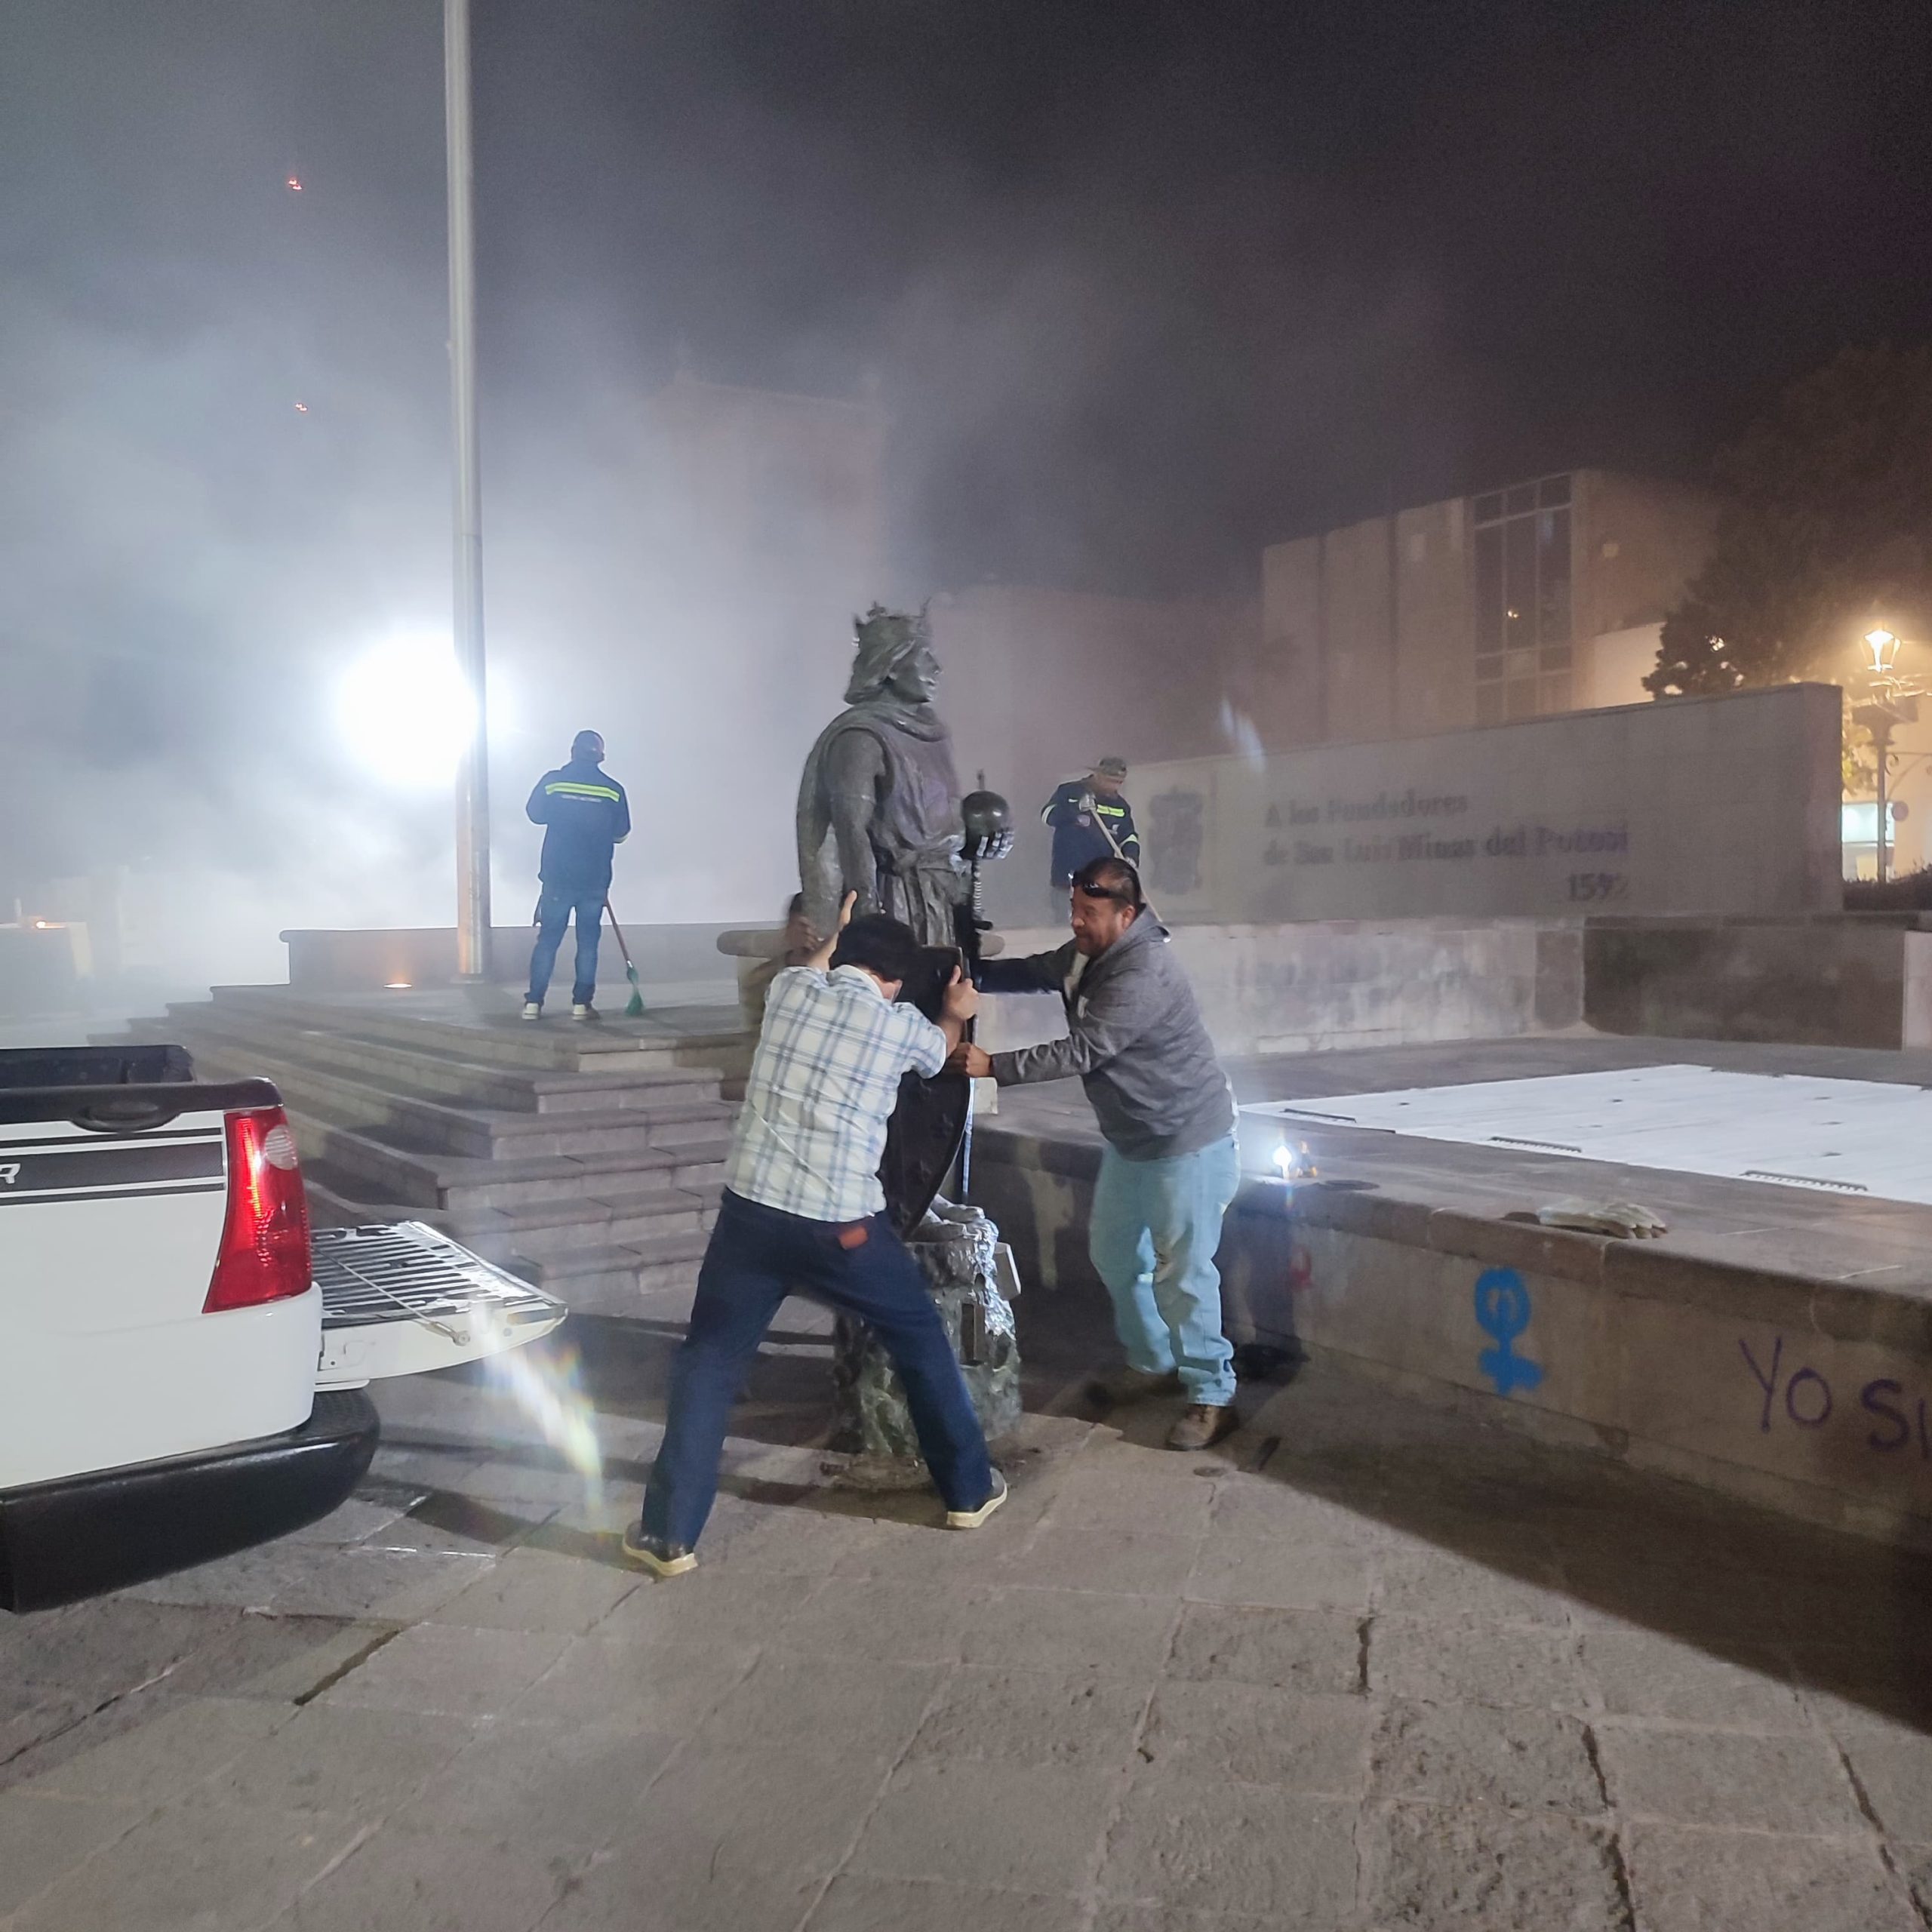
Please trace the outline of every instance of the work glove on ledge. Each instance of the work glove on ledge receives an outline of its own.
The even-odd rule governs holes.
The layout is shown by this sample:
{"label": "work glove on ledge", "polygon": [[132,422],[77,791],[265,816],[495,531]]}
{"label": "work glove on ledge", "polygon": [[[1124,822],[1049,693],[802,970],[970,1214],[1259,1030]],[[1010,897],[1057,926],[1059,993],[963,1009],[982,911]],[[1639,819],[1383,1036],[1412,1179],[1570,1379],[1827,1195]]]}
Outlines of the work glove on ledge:
{"label": "work glove on ledge", "polygon": [[1576,1198],[1566,1198],[1548,1204],[1537,1209],[1535,1218],[1543,1225],[1598,1234],[1616,1238],[1656,1238],[1667,1232],[1667,1223],[1652,1211],[1640,1204],[1627,1201],[1593,1202]]}

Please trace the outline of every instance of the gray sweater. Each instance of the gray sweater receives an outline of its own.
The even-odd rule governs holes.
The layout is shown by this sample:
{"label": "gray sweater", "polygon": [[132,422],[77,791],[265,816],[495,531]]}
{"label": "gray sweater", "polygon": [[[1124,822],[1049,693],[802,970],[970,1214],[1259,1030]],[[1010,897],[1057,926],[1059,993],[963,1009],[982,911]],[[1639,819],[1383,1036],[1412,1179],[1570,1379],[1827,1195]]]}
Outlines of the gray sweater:
{"label": "gray sweater", "polygon": [[1232,1093],[1206,1032],[1192,989],[1152,913],[1143,911],[1117,942],[1095,958],[1084,958],[1071,943],[1054,951],[1014,961],[988,960],[980,971],[980,986],[992,992],[1053,992],[1062,995],[1069,1032],[1063,1039],[992,1055],[993,1077],[1002,1086],[1080,1075],[1103,1136],[1124,1158],[1147,1161],[1194,1152],[1229,1135],[1235,1124]]}

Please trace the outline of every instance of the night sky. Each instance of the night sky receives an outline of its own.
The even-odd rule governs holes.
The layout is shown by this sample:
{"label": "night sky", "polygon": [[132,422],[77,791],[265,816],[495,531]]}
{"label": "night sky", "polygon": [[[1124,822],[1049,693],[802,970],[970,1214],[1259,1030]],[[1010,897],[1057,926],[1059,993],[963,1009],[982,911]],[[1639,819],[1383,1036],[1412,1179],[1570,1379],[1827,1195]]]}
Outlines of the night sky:
{"label": "night sky", "polygon": [[[952,586],[983,577],[1150,591],[1241,586],[1266,540],[1546,469],[1600,462],[1693,475],[1758,401],[1842,343],[1932,333],[1932,8],[1924,5],[1278,5],[771,0],[755,5],[476,0],[485,401],[500,455],[526,422],[571,423],[613,389],[654,386],[678,362],[715,379],[845,394],[871,377],[893,411],[899,550],[913,579]],[[246,523],[261,466],[248,386],[282,438],[297,391],[352,442],[363,419],[442,408],[439,11],[434,0],[18,0],[1,48],[6,346],[68,323],[146,352],[222,337],[231,377],[198,415],[209,488]],[[50,408],[36,336],[0,404],[14,426]]]}
{"label": "night sky", "polygon": [[[1593,461],[1700,475],[1712,448],[1770,389],[1847,342],[1932,331],[1932,7],[1900,5],[1356,5],[819,4],[543,8],[482,0],[479,49],[489,248],[504,280],[585,290],[636,318],[641,358],[684,340],[703,373],[785,386],[841,388],[875,369],[899,418],[912,539],[929,545],[935,573],[1161,586],[1240,579],[1267,540],[1540,470]],[[499,306],[498,366],[549,380],[540,340]]]}

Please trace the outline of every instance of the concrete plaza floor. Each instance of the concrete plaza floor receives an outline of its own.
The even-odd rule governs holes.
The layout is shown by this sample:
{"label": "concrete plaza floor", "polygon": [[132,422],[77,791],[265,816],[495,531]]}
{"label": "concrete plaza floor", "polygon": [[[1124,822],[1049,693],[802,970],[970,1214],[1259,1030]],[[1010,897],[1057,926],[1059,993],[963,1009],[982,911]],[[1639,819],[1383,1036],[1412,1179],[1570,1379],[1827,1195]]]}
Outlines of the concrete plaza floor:
{"label": "concrete plaza floor", "polygon": [[[826,1478],[824,1324],[791,1304],[754,1378],[700,1572],[667,1584],[623,1568],[610,1533],[632,1512],[655,1441],[672,1326],[585,1330],[586,1364],[533,1353],[515,1379],[417,1380],[383,1395],[388,1442],[362,1492],[327,1523],[275,1547],[63,1614],[0,1623],[0,1926],[8,1932],[1262,1932],[1518,1928],[1520,1932],[1905,1932],[1932,1921],[1932,1698],[1927,1564],[1403,1402],[1318,1359],[1287,1384],[1251,1383],[1242,1432],[1205,1456],[1161,1451],[1165,1410],[1093,1422],[1073,1392],[1105,1343],[1096,1308],[1037,1294],[1021,1303],[1030,1401],[1009,1507],[973,1536],[940,1531],[929,1496],[850,1493]],[[554,1448],[592,1424],[602,1477],[590,1486]]]}

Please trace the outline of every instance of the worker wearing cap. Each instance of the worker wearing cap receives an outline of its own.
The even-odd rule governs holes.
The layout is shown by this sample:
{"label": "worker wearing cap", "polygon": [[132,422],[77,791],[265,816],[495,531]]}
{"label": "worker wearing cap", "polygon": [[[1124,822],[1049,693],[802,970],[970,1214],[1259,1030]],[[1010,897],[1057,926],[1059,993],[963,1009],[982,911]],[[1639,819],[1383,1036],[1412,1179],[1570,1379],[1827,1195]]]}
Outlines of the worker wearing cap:
{"label": "worker wearing cap", "polygon": [[577,933],[571,1014],[578,1021],[595,1019],[592,1005],[601,921],[611,879],[614,848],[629,834],[630,817],[624,787],[601,769],[606,749],[600,734],[587,729],[575,735],[568,763],[540,778],[527,803],[528,817],[546,828],[540,864],[540,890],[534,921],[539,933],[533,951],[524,1020],[539,1020],[565,931],[574,916]]}
{"label": "worker wearing cap", "polygon": [[1137,866],[1140,860],[1140,841],[1131,807],[1121,792],[1128,766],[1122,758],[1110,755],[1098,760],[1086,777],[1067,781],[1058,787],[1041,812],[1042,822],[1053,829],[1051,888],[1055,922],[1065,917],[1071,881],[1081,868],[1097,858],[1121,858]]}

